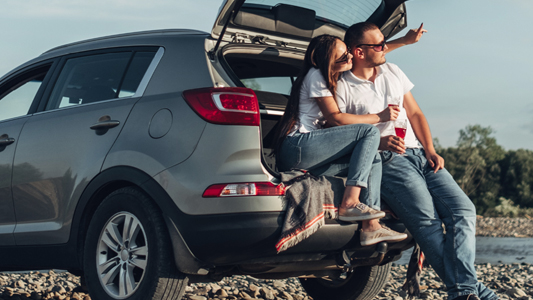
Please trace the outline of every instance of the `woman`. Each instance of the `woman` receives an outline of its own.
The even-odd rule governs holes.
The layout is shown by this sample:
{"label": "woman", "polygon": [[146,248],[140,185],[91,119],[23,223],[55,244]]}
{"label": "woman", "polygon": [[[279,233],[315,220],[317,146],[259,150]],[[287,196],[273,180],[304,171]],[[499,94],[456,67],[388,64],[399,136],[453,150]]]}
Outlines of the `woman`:
{"label": "woman", "polygon": [[[286,171],[293,168],[306,169],[316,175],[334,175],[347,176],[346,189],[339,210],[339,219],[348,222],[362,221],[361,245],[370,245],[383,241],[399,241],[407,238],[406,234],[396,232],[380,224],[378,219],[384,217],[385,213],[361,203],[360,198],[374,207],[379,207],[379,187],[381,179],[381,162],[377,154],[380,138],[379,130],[368,123],[367,116],[354,115],[340,113],[334,97],[337,81],[341,73],[352,68],[352,56],[347,50],[346,46],[339,38],[329,35],[322,35],[312,39],[305,54],[303,69],[293,85],[285,113],[280,123],[274,147],[277,154],[277,164],[280,171]],[[397,108],[390,107],[378,114],[380,121],[394,120],[398,114]],[[369,179],[372,170],[372,179],[376,184],[369,186]],[[351,125],[338,126],[347,123]],[[362,193],[363,187],[367,190]]]}

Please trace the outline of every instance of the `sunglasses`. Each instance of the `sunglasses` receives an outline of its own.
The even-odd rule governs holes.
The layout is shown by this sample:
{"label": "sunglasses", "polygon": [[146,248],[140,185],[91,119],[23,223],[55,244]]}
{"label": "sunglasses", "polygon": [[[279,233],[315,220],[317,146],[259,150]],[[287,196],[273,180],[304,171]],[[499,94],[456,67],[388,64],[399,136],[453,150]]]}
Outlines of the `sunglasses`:
{"label": "sunglasses", "polygon": [[386,42],[385,43],[385,39],[382,43],[378,44],[360,44],[356,46],[358,48],[362,46],[368,46],[373,47],[373,50],[377,52],[380,52],[384,50]]}
{"label": "sunglasses", "polygon": [[348,62],[350,58],[349,57],[349,53],[347,50],[347,53],[346,51],[342,57],[335,61],[335,64],[339,64],[346,63]]}

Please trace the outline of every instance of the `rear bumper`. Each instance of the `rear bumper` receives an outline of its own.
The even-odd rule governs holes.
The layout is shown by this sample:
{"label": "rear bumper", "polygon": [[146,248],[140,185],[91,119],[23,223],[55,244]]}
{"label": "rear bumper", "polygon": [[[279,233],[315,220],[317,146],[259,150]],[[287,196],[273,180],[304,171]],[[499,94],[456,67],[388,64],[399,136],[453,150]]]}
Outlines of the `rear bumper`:
{"label": "rear bumper", "polygon": [[[368,258],[376,255],[376,245],[362,247],[359,242],[359,225],[329,220],[316,232],[292,248],[277,254],[275,246],[280,236],[284,213],[271,212],[269,213],[248,213],[198,216],[184,215],[179,218],[182,226],[178,226],[182,236],[194,256],[205,263],[215,266],[222,266],[256,264],[273,264],[303,261],[318,261],[333,257],[345,250],[350,255],[359,258]],[[413,244],[413,238],[409,235],[408,239],[401,242],[389,244],[387,248],[387,256],[398,258],[402,251],[410,248]],[[394,222],[387,222],[386,225],[400,232],[406,231],[402,223]]]}

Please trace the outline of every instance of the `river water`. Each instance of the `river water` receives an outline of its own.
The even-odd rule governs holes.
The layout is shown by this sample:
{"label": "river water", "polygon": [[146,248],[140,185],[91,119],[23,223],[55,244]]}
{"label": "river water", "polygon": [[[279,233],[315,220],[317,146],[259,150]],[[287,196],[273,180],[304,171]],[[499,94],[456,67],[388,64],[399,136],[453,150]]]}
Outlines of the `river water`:
{"label": "river water", "polygon": [[[476,237],[476,258],[475,263],[507,264],[523,262],[533,264],[533,238],[496,237]],[[401,259],[395,262],[397,264],[408,264],[412,250],[408,250],[402,255]]]}

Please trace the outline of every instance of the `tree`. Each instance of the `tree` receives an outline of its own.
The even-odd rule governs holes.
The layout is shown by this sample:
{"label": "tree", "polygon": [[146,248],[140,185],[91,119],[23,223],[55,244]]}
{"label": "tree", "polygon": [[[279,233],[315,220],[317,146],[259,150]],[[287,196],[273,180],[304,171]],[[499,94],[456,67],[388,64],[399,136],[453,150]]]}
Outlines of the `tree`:
{"label": "tree", "polygon": [[501,171],[499,163],[505,156],[505,152],[503,148],[496,143],[496,139],[492,136],[493,130],[489,127],[482,127],[479,125],[469,125],[465,129],[460,131],[460,136],[458,140],[456,148],[441,149],[441,154],[446,162],[446,168],[452,175],[462,189],[470,198],[476,206],[478,213],[483,213],[487,208],[496,206],[498,202],[498,197],[500,190],[500,175]]}
{"label": "tree", "polygon": [[524,208],[529,207],[533,207],[533,193],[532,189],[533,183],[533,152],[529,150],[520,149],[515,151],[509,151],[506,155],[505,159],[501,162],[502,169],[501,184],[503,188],[501,193],[503,197],[513,200],[514,203]]}

